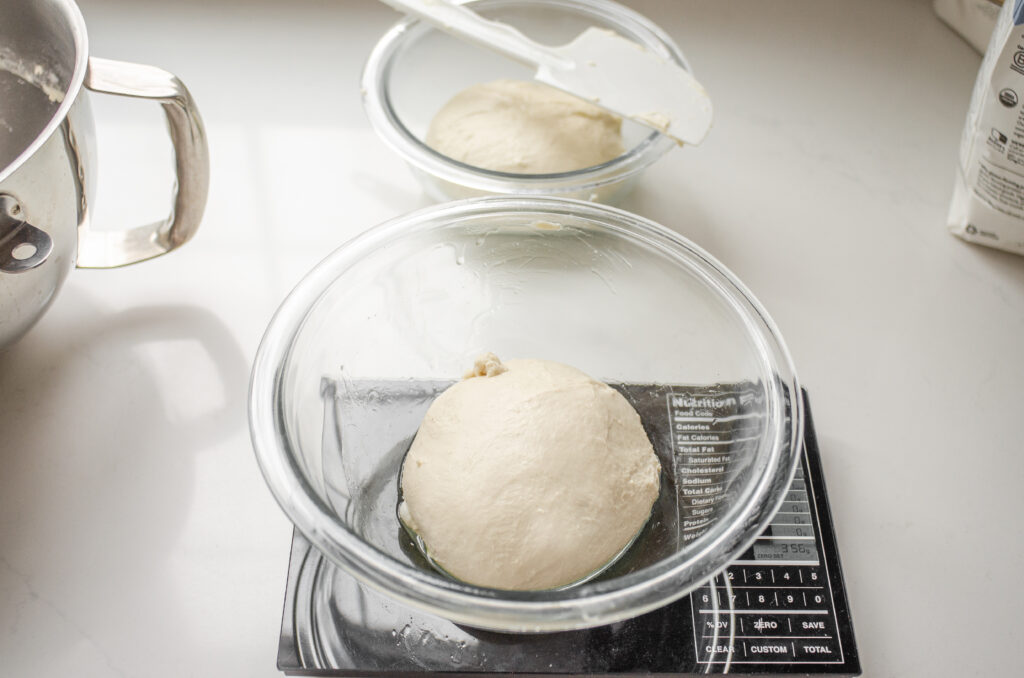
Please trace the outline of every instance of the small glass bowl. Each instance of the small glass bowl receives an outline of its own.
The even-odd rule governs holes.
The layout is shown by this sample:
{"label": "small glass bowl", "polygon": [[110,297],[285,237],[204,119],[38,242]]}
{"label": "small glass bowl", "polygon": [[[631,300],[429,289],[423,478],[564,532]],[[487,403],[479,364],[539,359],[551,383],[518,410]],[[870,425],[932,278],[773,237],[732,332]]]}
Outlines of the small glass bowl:
{"label": "small glass bowl", "polygon": [[[266,331],[254,364],[249,401],[250,428],[258,462],[277,501],[302,534],[337,567],[390,598],[464,625],[501,631],[553,631],[596,626],[643,614],[677,599],[725,567],[755,541],[783,501],[798,462],[803,423],[801,391],[786,348],[769,316],[744,286],[717,261],[673,231],[630,213],[586,201],[520,197],[479,198],[429,207],[373,227],[335,251],[305,277],[282,304]],[[448,578],[426,564],[397,519],[398,479],[401,463],[429,404],[486,350],[505,358],[538,358],[566,363],[619,388],[642,414],[662,466],[660,494],[647,527],[624,558],[595,580],[561,590],[507,591],[474,586]],[[722,460],[722,469],[694,472],[688,433],[689,420],[720,406],[736,407],[714,425],[732,431],[724,436],[699,434]],[[714,492],[693,474],[714,473]]]}
{"label": "small glass bowl", "polygon": [[[363,72],[362,87],[364,105],[369,121],[380,137],[408,163],[431,199],[442,201],[488,195],[520,194],[568,197],[617,205],[633,187],[641,172],[676,145],[670,138],[627,119],[621,124],[626,153],[606,163],[580,170],[550,174],[517,174],[493,171],[461,163],[430,148],[424,141],[430,122],[439,109],[457,93],[474,84],[505,78],[531,80],[533,74],[526,66],[459,40],[416,19],[407,18],[390,29],[373,49]],[[608,0],[476,0],[471,8],[483,17],[510,24],[537,41],[551,45],[565,44],[589,26],[608,28],[689,69],[689,65],[671,38],[641,14]]]}

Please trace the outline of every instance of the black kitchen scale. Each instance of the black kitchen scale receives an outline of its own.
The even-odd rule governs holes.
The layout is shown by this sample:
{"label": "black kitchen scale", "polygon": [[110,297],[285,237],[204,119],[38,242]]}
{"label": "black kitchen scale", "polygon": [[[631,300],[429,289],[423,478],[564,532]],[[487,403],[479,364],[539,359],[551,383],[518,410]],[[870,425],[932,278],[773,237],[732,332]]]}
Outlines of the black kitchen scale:
{"label": "black kitchen scale", "polygon": [[[504,634],[464,627],[405,606],[368,589],[332,565],[297,530],[293,535],[278,656],[278,669],[289,675],[336,676],[421,676],[445,673],[486,676],[523,673],[568,675],[721,674],[859,675],[861,669],[824,482],[818,446],[805,392],[805,437],[799,468],[781,508],[763,534],[720,575],[675,602],[642,616],[605,626],[577,631],[539,634]],[[723,460],[711,454],[716,440],[738,433],[744,415],[731,398],[708,399],[705,392],[688,393],[678,388],[647,393],[619,387],[642,415],[645,425],[670,430],[674,453],[688,473],[715,473]],[[695,536],[701,534],[701,521],[695,518],[677,527]],[[699,507],[714,488],[694,487],[694,507]],[[693,409],[696,403],[713,409]]]}

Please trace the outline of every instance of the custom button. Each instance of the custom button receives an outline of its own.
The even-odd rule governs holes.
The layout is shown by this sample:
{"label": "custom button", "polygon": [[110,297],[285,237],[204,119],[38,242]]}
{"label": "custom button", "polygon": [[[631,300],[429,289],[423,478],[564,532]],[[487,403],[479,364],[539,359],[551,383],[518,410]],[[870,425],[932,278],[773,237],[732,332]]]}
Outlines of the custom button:
{"label": "custom button", "polygon": [[774,639],[754,640],[743,640],[745,652],[745,661],[758,660],[769,662],[775,662],[791,660],[795,657],[792,641],[778,640]]}

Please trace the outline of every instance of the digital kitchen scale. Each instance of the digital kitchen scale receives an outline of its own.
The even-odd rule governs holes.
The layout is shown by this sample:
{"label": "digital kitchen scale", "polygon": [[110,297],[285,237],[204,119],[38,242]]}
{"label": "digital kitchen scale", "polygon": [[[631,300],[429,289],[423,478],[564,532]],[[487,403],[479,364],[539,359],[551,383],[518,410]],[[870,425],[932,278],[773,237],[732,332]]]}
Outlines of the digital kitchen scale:
{"label": "digital kitchen scale", "polygon": [[[293,536],[277,665],[287,675],[337,676],[418,675],[456,673],[482,676],[521,673],[573,675],[704,674],[730,673],[749,674],[860,675],[859,660],[809,406],[804,393],[806,421],[803,452],[797,474],[781,508],[763,534],[720,575],[675,602],[644,615],[602,627],[568,632],[536,634],[504,634],[464,627],[405,606],[364,587],[331,564],[296,531]],[[706,397],[706,393],[677,388],[642,391],[643,387],[619,386],[649,425],[672,431],[675,459],[690,474],[715,473],[728,455],[715,454],[715,442],[743,434],[742,397]],[[715,489],[697,484],[693,489],[695,513],[679,527],[695,537],[702,532],[701,504]]]}

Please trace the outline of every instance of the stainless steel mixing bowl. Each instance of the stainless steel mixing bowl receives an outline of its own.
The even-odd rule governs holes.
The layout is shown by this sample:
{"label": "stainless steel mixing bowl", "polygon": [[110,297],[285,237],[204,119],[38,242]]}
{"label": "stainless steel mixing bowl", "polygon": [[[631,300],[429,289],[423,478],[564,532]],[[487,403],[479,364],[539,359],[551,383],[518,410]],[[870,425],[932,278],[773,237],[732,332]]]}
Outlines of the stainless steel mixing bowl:
{"label": "stainless steel mixing bowl", "polygon": [[[186,242],[198,228],[208,191],[208,154],[204,129],[194,102],[184,85],[170,73],[153,67],[90,57],[84,19],[72,0],[19,0],[0,3],[0,348],[19,339],[47,309],[72,267],[101,268],[120,266],[162,255]],[[159,101],[165,112],[175,155],[176,189],[167,220],[120,231],[93,231],[89,225],[95,178],[94,128],[86,90]]]}

